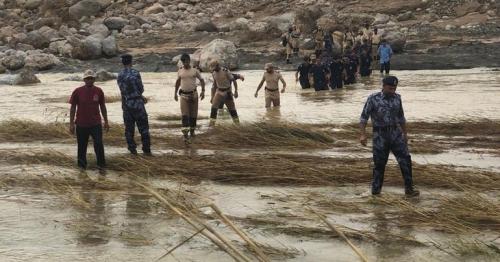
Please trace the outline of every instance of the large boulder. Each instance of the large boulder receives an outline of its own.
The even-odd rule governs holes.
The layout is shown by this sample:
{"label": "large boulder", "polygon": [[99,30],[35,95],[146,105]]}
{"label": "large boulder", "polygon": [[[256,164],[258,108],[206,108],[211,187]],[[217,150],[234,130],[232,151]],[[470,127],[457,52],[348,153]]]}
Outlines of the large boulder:
{"label": "large boulder", "polygon": [[45,35],[38,30],[36,30],[28,33],[27,32],[27,36],[23,41],[23,43],[31,45],[36,48],[38,49],[42,49],[48,47],[50,44],[50,38],[46,35]]}
{"label": "large boulder", "polygon": [[216,32],[218,31],[218,29],[216,25],[211,21],[209,20],[205,20],[196,25],[194,29],[196,31]]}
{"label": "large boulder", "polygon": [[379,14],[376,14],[374,22],[373,20],[373,25],[379,25],[388,23],[390,19],[390,16],[386,14],[384,14],[378,13]]}
{"label": "large boulder", "polygon": [[229,25],[231,31],[240,30],[248,30],[249,25],[250,21],[248,19],[241,17],[237,19]]}
{"label": "large boulder", "polygon": [[282,31],[287,31],[290,26],[293,25],[295,18],[295,14],[293,13],[284,13],[284,14],[277,16],[272,16],[267,18],[266,20],[270,25],[275,27]]}
{"label": "large boulder", "polygon": [[457,16],[462,17],[460,16],[465,16],[466,14],[478,11],[481,7],[481,4],[477,1],[467,1],[461,5],[456,7],[454,10],[457,15]]}
{"label": "large boulder", "polygon": [[15,77],[12,84],[15,85],[28,85],[37,84],[41,82],[37,77],[34,72],[32,68],[26,67],[17,75]]}
{"label": "large boulder", "polygon": [[130,21],[126,19],[121,17],[109,17],[104,20],[104,25],[110,30],[116,30],[121,31],[129,22]]}
{"label": "large boulder", "polygon": [[51,54],[37,53],[33,53],[35,54],[28,54],[28,55],[25,60],[25,66],[28,67],[32,68],[39,71],[48,70],[56,66],[61,64],[61,62],[58,58]]}
{"label": "large boulder", "polygon": [[117,74],[109,72],[105,70],[101,69],[96,72],[96,81],[101,82],[103,82],[117,79]]}
{"label": "large boulder", "polygon": [[62,39],[55,41],[51,42],[49,46],[48,51],[53,54],[62,56],[67,57],[71,57],[71,55],[73,47],[68,41],[64,39]]}
{"label": "large boulder", "polygon": [[111,57],[116,56],[118,53],[118,49],[116,40],[113,34],[102,40],[102,51],[104,55]]}
{"label": "large boulder", "polygon": [[89,32],[95,36],[100,38],[101,40],[107,38],[110,33],[108,27],[101,23],[97,23],[90,25],[87,29],[88,33]]}
{"label": "large boulder", "polygon": [[24,8],[29,10],[33,10],[38,8],[41,5],[42,1],[43,0],[27,0],[24,5]]}
{"label": "large boulder", "polygon": [[389,30],[382,33],[382,39],[383,39],[387,40],[390,44],[394,52],[401,52],[404,50],[406,43],[406,39],[407,41],[406,35],[398,31]]}
{"label": "large boulder", "polygon": [[27,54],[21,51],[17,51],[4,57],[2,60],[2,65],[6,67],[8,69],[13,71],[16,70],[23,68],[25,64],[26,55]]}
{"label": "large boulder", "polygon": [[91,35],[80,41],[73,41],[72,46],[73,46],[72,53],[72,57],[78,59],[82,60],[86,60],[95,59],[101,57],[102,53],[102,41],[100,36]]}
{"label": "large boulder", "polygon": [[233,42],[221,39],[215,39],[201,49],[196,52],[200,66],[203,71],[209,70],[209,65],[212,61],[217,60],[223,65],[227,67],[231,70],[237,69],[239,66],[239,60],[237,50],[235,45]]}
{"label": "large boulder", "polygon": [[145,15],[148,15],[162,13],[166,10],[164,8],[160,3],[156,3],[151,6],[145,9],[144,12]]}
{"label": "large boulder", "polygon": [[82,0],[73,5],[69,8],[69,14],[72,18],[77,19],[79,19],[84,16],[88,16],[88,17],[97,15],[102,9],[103,7],[101,1],[97,0]]}

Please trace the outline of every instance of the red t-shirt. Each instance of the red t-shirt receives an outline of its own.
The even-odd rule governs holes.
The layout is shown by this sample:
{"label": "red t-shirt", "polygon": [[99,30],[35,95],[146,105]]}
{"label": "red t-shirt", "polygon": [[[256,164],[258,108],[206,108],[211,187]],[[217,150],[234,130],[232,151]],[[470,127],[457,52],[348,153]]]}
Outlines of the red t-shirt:
{"label": "red t-shirt", "polygon": [[91,127],[96,126],[102,124],[101,119],[100,110],[100,106],[105,106],[105,99],[103,91],[98,87],[90,87],[82,86],[74,90],[69,101],[70,105],[76,105],[77,107],[76,117],[75,124],[81,127]]}

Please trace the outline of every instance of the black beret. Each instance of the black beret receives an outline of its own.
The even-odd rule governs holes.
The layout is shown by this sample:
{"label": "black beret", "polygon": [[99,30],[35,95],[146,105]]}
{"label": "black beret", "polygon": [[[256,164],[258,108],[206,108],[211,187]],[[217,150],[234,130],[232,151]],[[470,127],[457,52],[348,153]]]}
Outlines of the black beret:
{"label": "black beret", "polygon": [[382,80],[384,81],[382,81],[384,85],[397,86],[399,81],[397,77],[393,76],[387,76]]}

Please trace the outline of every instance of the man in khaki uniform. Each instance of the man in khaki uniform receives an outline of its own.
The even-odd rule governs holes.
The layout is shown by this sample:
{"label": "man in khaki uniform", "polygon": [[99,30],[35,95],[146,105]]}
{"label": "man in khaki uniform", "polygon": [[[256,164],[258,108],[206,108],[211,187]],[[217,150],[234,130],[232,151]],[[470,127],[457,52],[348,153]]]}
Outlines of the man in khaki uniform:
{"label": "man in khaki uniform", "polygon": [[378,50],[381,40],[381,36],[378,32],[378,28],[374,28],[373,33],[371,37],[371,51],[372,61],[375,63],[372,63],[372,69],[376,69],[376,67],[377,63],[374,62],[379,60],[378,51]]}
{"label": "man in khaki uniform", "polygon": [[283,78],[281,74],[277,71],[275,71],[274,66],[270,63],[265,64],[265,71],[263,77],[255,93],[255,96],[257,99],[259,90],[261,89],[265,81],[266,84],[265,91],[265,107],[270,108],[272,103],[274,107],[280,107],[280,102],[279,81],[282,81],[283,87],[280,93],[284,93],[286,88],[286,83]]}
{"label": "man in khaki uniform", "polygon": [[223,104],[225,104],[235,124],[239,124],[239,120],[234,101],[234,99],[238,97],[238,89],[237,85],[233,86],[235,87],[234,94],[231,90],[231,84],[234,80],[233,74],[226,68],[221,67],[218,61],[214,61],[210,64],[210,68],[213,70],[212,74],[214,85],[212,89],[212,97],[211,102],[212,104],[210,120],[210,126],[216,125],[215,124],[217,117],[219,107]]}
{"label": "man in khaki uniform", "polygon": [[187,143],[191,143],[189,135],[194,138],[197,123],[198,109],[198,95],[196,81],[197,78],[200,82],[202,90],[199,97],[203,100],[205,95],[205,83],[199,71],[191,66],[190,56],[188,54],[184,54],[180,57],[184,66],[178,70],[178,77],[175,86],[175,93],[174,98],[177,102],[180,94],[180,104],[182,119],[182,132],[184,136],[184,141]]}
{"label": "man in khaki uniform", "polygon": [[319,27],[318,28],[314,33],[315,45],[315,52],[316,56],[319,56],[321,53],[324,47],[324,34],[323,30]]}

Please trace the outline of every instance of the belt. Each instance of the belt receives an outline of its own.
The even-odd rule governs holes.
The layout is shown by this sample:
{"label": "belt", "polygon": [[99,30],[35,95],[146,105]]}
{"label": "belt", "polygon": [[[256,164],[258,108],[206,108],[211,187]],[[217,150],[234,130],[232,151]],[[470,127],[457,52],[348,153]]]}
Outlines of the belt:
{"label": "belt", "polygon": [[224,88],[226,89],[218,88],[217,89],[218,91],[225,92],[230,90],[230,88]]}
{"label": "belt", "polygon": [[266,86],[265,89],[267,91],[274,92],[279,91],[279,87],[278,89],[268,89]]}
{"label": "belt", "polygon": [[378,132],[390,131],[398,129],[400,127],[397,125],[391,125],[389,126],[379,127],[375,127],[374,125],[373,130],[373,131]]}
{"label": "belt", "polygon": [[179,94],[190,95],[195,93],[196,92],[198,91],[190,91],[188,92],[181,90],[180,89]]}

